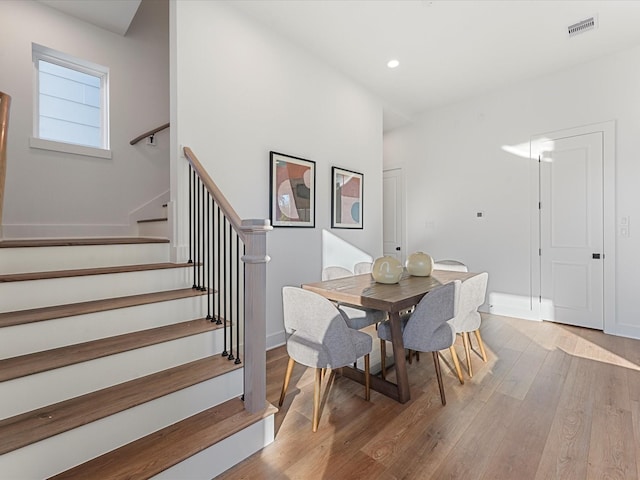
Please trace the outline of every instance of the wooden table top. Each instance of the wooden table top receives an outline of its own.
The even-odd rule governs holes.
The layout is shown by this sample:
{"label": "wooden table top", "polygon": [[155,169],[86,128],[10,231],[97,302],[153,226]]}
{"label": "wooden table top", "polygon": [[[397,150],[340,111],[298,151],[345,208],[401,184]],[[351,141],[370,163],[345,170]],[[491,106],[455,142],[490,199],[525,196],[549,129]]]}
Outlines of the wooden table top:
{"label": "wooden table top", "polygon": [[401,280],[396,284],[388,284],[376,283],[370,273],[302,285],[302,288],[312,291],[334,301],[390,312],[398,312],[416,305],[424,295],[437,286],[457,280],[464,280],[477,274],[476,273],[438,270],[434,270],[429,277],[420,277],[410,276],[405,269]]}

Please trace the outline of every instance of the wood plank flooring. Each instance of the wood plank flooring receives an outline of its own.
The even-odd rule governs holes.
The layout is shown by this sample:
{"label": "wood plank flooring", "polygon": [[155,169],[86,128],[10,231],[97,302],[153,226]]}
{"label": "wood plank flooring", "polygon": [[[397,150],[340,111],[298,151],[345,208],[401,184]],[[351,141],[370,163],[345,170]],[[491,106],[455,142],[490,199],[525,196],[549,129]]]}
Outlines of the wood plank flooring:
{"label": "wood plank flooring", "polygon": [[[476,350],[473,354],[474,377],[469,380],[464,369],[465,385],[460,385],[452,368],[448,351],[442,353],[447,406],[441,407],[433,364],[428,356],[408,366],[412,399],[403,405],[373,391],[370,402],[365,402],[363,387],[339,375],[328,375],[325,380],[320,425],[315,435],[311,430],[313,371],[296,364],[284,405],[276,415],[276,441],[218,478],[223,479],[422,479],[640,479],[640,341],[607,335],[602,332],[546,322],[535,322],[483,314],[482,334],[490,360],[484,364]],[[284,346],[267,353],[267,400],[277,405],[287,360]],[[458,353],[463,356],[462,344],[458,338]]]}

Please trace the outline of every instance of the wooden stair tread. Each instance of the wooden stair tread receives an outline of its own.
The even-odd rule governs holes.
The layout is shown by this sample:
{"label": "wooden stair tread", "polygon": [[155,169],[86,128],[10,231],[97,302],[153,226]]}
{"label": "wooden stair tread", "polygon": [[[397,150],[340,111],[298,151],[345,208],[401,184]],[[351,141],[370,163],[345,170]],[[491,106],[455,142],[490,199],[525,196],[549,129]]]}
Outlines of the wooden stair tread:
{"label": "wooden stair tread", "polygon": [[168,218],[164,217],[159,217],[161,218],[153,218],[138,220],[137,223],[141,223],[160,222],[164,222],[168,221]]}
{"label": "wooden stair tread", "polygon": [[123,479],[147,479],[163,471],[218,442],[277,412],[276,408],[266,402],[264,411],[252,414],[244,410],[244,403],[239,399],[233,399],[169,426],[115,450],[52,477],[56,480],[98,478]]}
{"label": "wooden stair tread", "polygon": [[89,301],[63,305],[59,305],[18,311],[0,313],[0,328],[10,326],[36,322],[109,310],[130,307],[203,295],[209,292],[190,288],[165,291]]}
{"label": "wooden stair tread", "polygon": [[218,354],[175,367],[51,405],[0,421],[0,455],[125,410],[237,369],[243,367]]}
{"label": "wooden stair tread", "polygon": [[217,329],[223,327],[206,319],[198,319],[146,330],[129,333],[43,351],[0,360],[0,381],[5,381],[66,366],[164,342]]}
{"label": "wooden stair tread", "polygon": [[12,239],[0,241],[0,248],[44,247],[53,246],[70,246],[93,245],[110,245],[133,244],[158,243],[169,243],[169,240],[165,238],[149,237],[96,237],[94,238],[62,238],[40,239]]}
{"label": "wooden stair tread", "polygon": [[116,273],[123,273],[155,270],[190,267],[193,266],[193,263],[168,263],[141,264],[81,269],[50,271],[23,273],[9,274],[0,275],[0,283],[9,282],[47,279],[97,275]]}

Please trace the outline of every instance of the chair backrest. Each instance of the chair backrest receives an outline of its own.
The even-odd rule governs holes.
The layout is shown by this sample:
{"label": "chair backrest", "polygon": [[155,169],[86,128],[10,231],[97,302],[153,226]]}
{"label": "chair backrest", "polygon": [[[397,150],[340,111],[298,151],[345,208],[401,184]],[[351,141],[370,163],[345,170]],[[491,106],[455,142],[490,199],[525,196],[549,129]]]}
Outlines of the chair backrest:
{"label": "chair backrest", "polygon": [[457,271],[464,272],[468,272],[467,266],[463,263],[456,260],[439,260],[434,263],[434,269],[438,270]]}
{"label": "chair backrest", "polygon": [[408,321],[403,333],[403,340],[405,348],[425,352],[442,350],[451,346],[455,339],[455,333],[452,326],[448,322],[454,315],[455,306],[456,290],[460,288],[460,281],[458,280],[433,289],[425,295],[415,308]]}
{"label": "chair backrest", "polygon": [[372,272],[373,264],[372,262],[359,262],[354,265],[354,274],[357,275],[363,274],[370,273]]}
{"label": "chair backrest", "polygon": [[346,277],[355,275],[351,271],[343,267],[337,266],[328,266],[323,269],[322,274],[322,281],[329,280]]}
{"label": "chair backrest", "polygon": [[488,273],[484,272],[469,278],[462,282],[456,303],[456,312],[454,317],[450,322],[454,327],[458,333],[464,332],[473,331],[479,328],[481,322],[481,318],[478,309],[485,301],[488,279]]}
{"label": "chair backrest", "polygon": [[[356,351],[343,314],[327,299],[313,292],[296,287],[285,286],[282,291],[283,299],[283,313],[285,330],[302,340],[309,349],[325,352],[331,360],[330,364],[334,367],[348,365],[356,360]],[[307,365],[313,363],[313,359],[294,359]]]}

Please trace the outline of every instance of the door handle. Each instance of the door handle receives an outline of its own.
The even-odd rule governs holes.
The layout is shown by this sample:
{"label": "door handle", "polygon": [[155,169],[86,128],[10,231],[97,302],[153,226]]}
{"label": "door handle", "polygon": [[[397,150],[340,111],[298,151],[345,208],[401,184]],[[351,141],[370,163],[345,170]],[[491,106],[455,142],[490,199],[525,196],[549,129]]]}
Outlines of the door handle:
{"label": "door handle", "polygon": [[[599,253],[592,253],[592,259],[600,259],[601,257],[601,254]],[[605,256],[603,255],[602,255],[603,258]]]}
{"label": "door handle", "polygon": [[401,247],[397,246],[395,249],[396,251],[400,251],[401,249]]}

